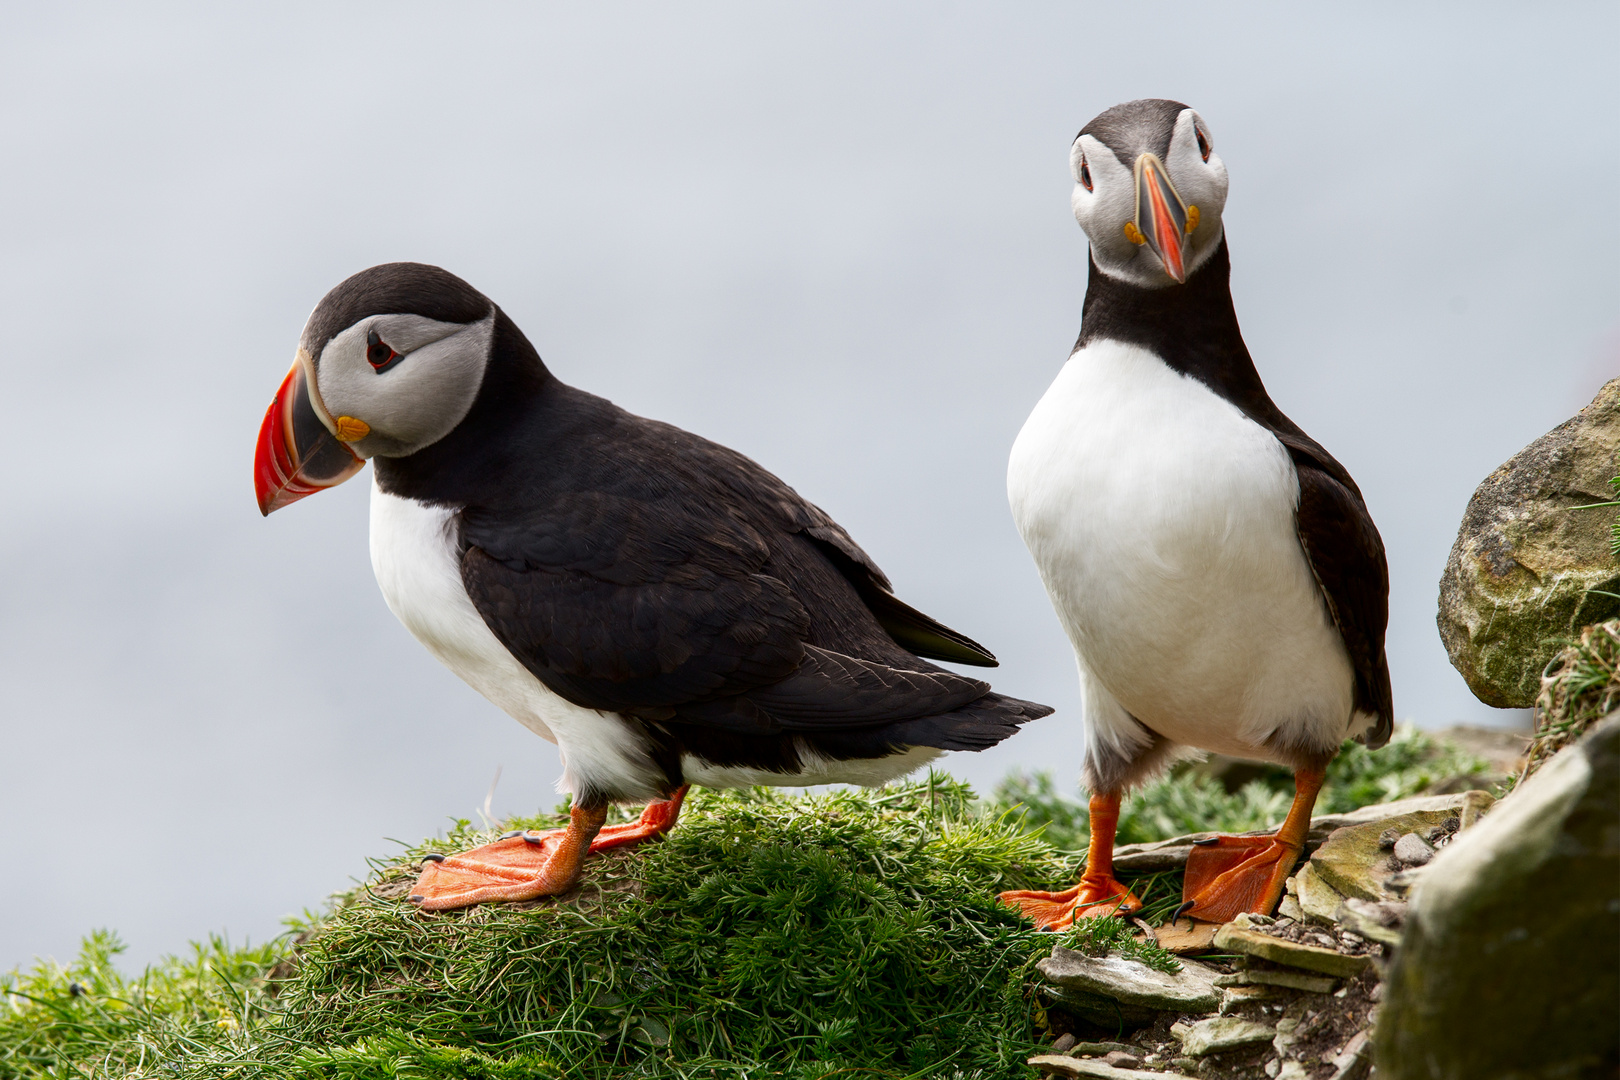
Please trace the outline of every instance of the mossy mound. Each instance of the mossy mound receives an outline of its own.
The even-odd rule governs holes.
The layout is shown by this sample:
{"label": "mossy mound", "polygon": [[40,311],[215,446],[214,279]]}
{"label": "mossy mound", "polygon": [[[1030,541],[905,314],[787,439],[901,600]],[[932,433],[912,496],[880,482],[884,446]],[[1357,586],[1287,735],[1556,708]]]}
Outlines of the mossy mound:
{"label": "mossy mound", "polygon": [[[1022,1076],[1043,1020],[1027,986],[1033,964],[1059,943],[1093,952],[1122,947],[1159,966],[1175,964],[1168,955],[1132,941],[1120,920],[1097,920],[1064,935],[1039,934],[993,900],[998,889],[1067,884],[1077,869],[1011,815],[976,812],[967,787],[935,775],[918,785],[808,797],[763,790],[737,793],[693,792],[679,826],[663,841],[591,859],[585,887],[557,900],[426,915],[403,900],[421,853],[464,848],[492,837],[463,823],[449,835],[376,868],[371,880],[277,948],[232,952],[222,944],[128,984],[111,971],[112,940],[94,937],[78,965],[0,979],[12,1007],[0,1010],[0,1077],[87,1076],[501,1077]],[[1172,905],[1180,884],[1151,879],[1141,884],[1157,904]],[[554,825],[544,817],[503,823],[502,828]]]}
{"label": "mossy mound", "polygon": [[1578,642],[1560,653],[1543,674],[1541,691],[1536,702],[1535,731],[1519,781],[1529,777],[1567,745],[1572,744],[1600,721],[1620,710],[1620,618],[1584,628]]}

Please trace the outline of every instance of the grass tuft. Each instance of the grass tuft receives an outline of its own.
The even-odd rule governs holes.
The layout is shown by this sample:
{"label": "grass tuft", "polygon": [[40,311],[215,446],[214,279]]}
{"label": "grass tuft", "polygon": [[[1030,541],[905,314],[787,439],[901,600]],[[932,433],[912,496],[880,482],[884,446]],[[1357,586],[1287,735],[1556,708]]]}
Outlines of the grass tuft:
{"label": "grass tuft", "polygon": [[1620,707],[1620,620],[1611,620],[1584,628],[1577,643],[1563,650],[1547,667],[1535,708],[1535,730],[1524,766],[1514,783],[1522,782],[1561,749],[1575,741],[1589,728]]}

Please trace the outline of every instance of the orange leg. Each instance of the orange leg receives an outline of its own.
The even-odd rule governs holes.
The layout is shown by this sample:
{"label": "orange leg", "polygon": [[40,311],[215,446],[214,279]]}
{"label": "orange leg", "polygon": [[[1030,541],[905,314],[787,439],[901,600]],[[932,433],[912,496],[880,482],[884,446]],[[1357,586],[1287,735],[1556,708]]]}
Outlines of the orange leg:
{"label": "orange leg", "polygon": [[1244,837],[1218,836],[1194,846],[1188,860],[1184,882],[1183,905],[1175,917],[1185,914],[1208,922],[1225,922],[1244,912],[1270,914],[1280,901],[1285,882],[1302,854],[1313,808],[1325,776],[1325,763],[1301,769],[1295,773],[1296,795],[1286,819],[1275,836]]}
{"label": "orange leg", "polygon": [[669,799],[648,804],[637,823],[603,827],[607,808],[590,810],[574,807],[567,828],[524,833],[515,832],[463,854],[430,857],[424,861],[417,884],[408,899],[429,911],[450,910],[484,902],[528,900],[564,892],[577,882],[586,854],[622,846],[662,834],[675,824],[687,787],[682,787]]}
{"label": "orange leg", "polygon": [[1117,793],[1093,794],[1090,800],[1090,839],[1085,871],[1076,886],[1061,892],[1023,890],[1003,892],[998,897],[1002,902],[1017,909],[1042,929],[1058,930],[1071,926],[1076,919],[1117,914],[1128,915],[1141,909],[1141,903],[1113,874],[1112,856],[1121,798]]}

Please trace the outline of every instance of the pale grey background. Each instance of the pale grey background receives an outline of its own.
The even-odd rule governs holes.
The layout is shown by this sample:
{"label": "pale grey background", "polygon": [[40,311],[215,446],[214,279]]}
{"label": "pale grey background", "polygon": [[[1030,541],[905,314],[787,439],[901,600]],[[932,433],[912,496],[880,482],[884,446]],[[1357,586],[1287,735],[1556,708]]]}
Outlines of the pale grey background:
{"label": "pale grey background", "polygon": [[1086,250],[1068,209],[1068,142],[1101,108],[1138,96],[1175,96],[1200,108],[1230,169],[1234,288],[1246,335],[1276,401],[1357,475],[1389,546],[1394,589],[1390,649],[1398,711],[1424,725],[1514,721],[1477,704],[1448,665],[1433,626],[1436,583],[1467,495],[1489,470],[1581,406],[1620,363],[1616,316],[1615,5],[1013,5],[845,5],[502,5],[20,6],[0,8],[0,434],[4,572],[0,576],[0,968],[41,953],[67,958],[90,927],[116,927],[138,964],[215,929],[260,940],[394,847],[477,811],[498,765],[497,813],[552,805],[557,754],[440,669],[386,612],[368,568],[365,478],[261,521],[250,488],[252,440],[310,308],[341,277],[380,260],[419,259],[453,268],[507,308],[562,378],[744,450],[828,509],[881,561],[908,600],[987,643],[1004,658],[997,685],[1060,709],[998,749],[948,766],[984,785],[1020,765],[1075,775],[1077,707],[1070,654],[1005,509],[1006,449],[1077,335]]}

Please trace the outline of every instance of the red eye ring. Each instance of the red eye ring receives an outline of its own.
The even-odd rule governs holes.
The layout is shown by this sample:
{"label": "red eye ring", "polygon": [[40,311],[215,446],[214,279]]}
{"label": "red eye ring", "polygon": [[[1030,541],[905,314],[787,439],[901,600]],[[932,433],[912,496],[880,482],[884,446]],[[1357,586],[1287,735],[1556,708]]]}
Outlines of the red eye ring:
{"label": "red eye ring", "polygon": [[368,332],[366,358],[369,364],[379,373],[387,369],[400,359],[400,355],[383,341],[377,331],[373,329]]}
{"label": "red eye ring", "polygon": [[1210,157],[1211,151],[1211,146],[1204,133],[1195,124],[1195,134],[1199,150],[1203,160],[1207,163]]}
{"label": "red eye ring", "polygon": [[1089,192],[1094,190],[1092,179],[1088,165],[1083,155],[1079,172],[1079,180],[1083,187]]}

